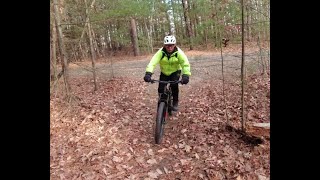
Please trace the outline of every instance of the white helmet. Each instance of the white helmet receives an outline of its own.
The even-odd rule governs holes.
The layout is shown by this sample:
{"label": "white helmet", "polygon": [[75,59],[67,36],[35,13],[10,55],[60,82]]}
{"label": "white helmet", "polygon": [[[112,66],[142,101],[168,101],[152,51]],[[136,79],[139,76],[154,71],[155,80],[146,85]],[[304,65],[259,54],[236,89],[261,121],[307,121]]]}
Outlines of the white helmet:
{"label": "white helmet", "polygon": [[172,35],[168,35],[170,36],[165,36],[164,39],[164,45],[169,44],[176,44],[176,38]]}

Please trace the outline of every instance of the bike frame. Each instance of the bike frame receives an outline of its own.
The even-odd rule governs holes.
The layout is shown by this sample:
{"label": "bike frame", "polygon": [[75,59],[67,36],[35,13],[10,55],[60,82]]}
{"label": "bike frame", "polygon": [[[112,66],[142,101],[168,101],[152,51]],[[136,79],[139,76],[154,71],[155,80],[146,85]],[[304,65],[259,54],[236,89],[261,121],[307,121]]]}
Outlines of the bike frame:
{"label": "bike frame", "polygon": [[[164,88],[164,92],[159,94],[158,101],[158,107],[161,102],[165,102],[166,112],[167,114],[168,112],[170,116],[172,113],[172,93],[171,89],[170,84],[167,84]],[[166,115],[165,118],[167,117]]]}
{"label": "bike frame", "polygon": [[167,113],[168,111],[169,115],[172,115],[172,107],[173,103],[172,92],[170,84],[181,83],[181,81],[180,80],[176,81],[165,81],[155,80],[151,80],[151,83],[157,82],[160,83],[164,83],[167,85],[164,88],[164,92],[160,94],[159,93],[158,102],[158,107],[160,103],[161,102],[165,102]]}

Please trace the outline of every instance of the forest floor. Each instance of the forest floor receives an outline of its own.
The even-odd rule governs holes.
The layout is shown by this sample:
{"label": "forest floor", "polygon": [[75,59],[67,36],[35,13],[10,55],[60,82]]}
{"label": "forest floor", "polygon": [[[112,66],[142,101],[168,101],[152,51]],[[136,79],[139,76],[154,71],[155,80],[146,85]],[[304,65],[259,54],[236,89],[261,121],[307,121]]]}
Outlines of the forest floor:
{"label": "forest floor", "polygon": [[[179,111],[169,118],[165,127],[165,133],[161,145],[154,144],[154,131],[157,96],[157,84],[150,84],[143,81],[145,68],[152,55],[133,57],[115,57],[98,60],[96,64],[98,91],[93,91],[94,87],[90,61],[70,64],[70,75],[72,92],[75,97],[71,103],[67,103],[62,98],[63,87],[60,81],[50,98],[50,180],[65,179],[69,180],[78,179],[94,180],[105,179],[144,179],[170,179],[192,180],[197,179],[220,180],[226,179],[247,180],[261,180],[270,179],[270,133],[269,128],[260,128],[253,125],[270,123],[270,77],[268,73],[262,74],[259,70],[258,55],[260,51],[254,48],[250,49],[246,52],[247,81],[245,91],[245,106],[246,132],[253,137],[258,137],[261,142],[248,139],[244,134],[239,133],[237,129],[241,129],[241,91],[240,76],[241,52],[238,48],[225,49],[223,53],[224,73],[222,78],[222,66],[221,55],[219,51],[186,51],[190,61],[192,74],[189,85],[180,85],[180,98]],[[154,78],[158,78],[159,68],[154,73]],[[227,128],[227,122],[235,129],[231,130]]]}

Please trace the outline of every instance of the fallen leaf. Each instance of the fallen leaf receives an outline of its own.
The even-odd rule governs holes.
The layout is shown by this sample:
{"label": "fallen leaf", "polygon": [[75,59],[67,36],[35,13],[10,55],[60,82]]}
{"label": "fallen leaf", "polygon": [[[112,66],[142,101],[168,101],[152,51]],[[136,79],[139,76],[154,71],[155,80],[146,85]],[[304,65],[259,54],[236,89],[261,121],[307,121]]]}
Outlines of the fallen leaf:
{"label": "fallen leaf", "polygon": [[267,180],[269,179],[265,176],[259,174],[258,176],[258,180]]}
{"label": "fallen leaf", "polygon": [[186,129],[182,129],[181,132],[183,134],[188,130]]}
{"label": "fallen leaf", "polygon": [[145,162],[144,157],[140,156],[141,157],[137,157],[136,160],[137,162],[143,164]]}
{"label": "fallen leaf", "polygon": [[146,161],[148,162],[146,163],[151,164],[156,164],[158,162],[154,159],[150,159]]}
{"label": "fallen leaf", "polygon": [[133,142],[133,144],[136,144],[138,140],[139,139],[134,139]]}
{"label": "fallen leaf", "polygon": [[129,147],[129,149],[133,154],[134,152],[132,147]]}
{"label": "fallen leaf", "polygon": [[191,148],[192,149],[189,145],[185,145],[185,150],[186,152],[190,152]]}
{"label": "fallen leaf", "polygon": [[103,171],[105,175],[108,175],[106,168],[103,168]]}
{"label": "fallen leaf", "polygon": [[159,169],[157,168],[156,170],[159,175],[160,173],[160,175],[164,173]]}
{"label": "fallen leaf", "polygon": [[159,174],[156,172],[155,172],[151,171],[153,172],[148,172],[149,177],[156,179],[157,178]]}
{"label": "fallen leaf", "polygon": [[165,167],[163,167],[165,173],[168,174],[169,172],[167,168]]}
{"label": "fallen leaf", "polygon": [[179,142],[178,146],[180,149],[185,147],[185,142],[181,141],[183,142]]}
{"label": "fallen leaf", "polygon": [[164,150],[168,150],[165,148],[163,148],[157,151],[160,152],[160,153],[166,151]]}
{"label": "fallen leaf", "polygon": [[121,162],[122,160],[122,158],[115,156],[114,155],[112,160],[115,162]]}
{"label": "fallen leaf", "polygon": [[199,178],[204,179],[204,175],[200,173],[198,175]]}
{"label": "fallen leaf", "polygon": [[154,150],[150,149],[149,148],[148,153],[151,157],[152,156],[154,155],[153,151]]}
{"label": "fallen leaf", "polygon": [[200,159],[199,155],[196,153],[194,155],[196,159]]}
{"label": "fallen leaf", "polygon": [[180,159],[181,164],[182,166],[186,165],[190,163],[190,160],[188,159]]}

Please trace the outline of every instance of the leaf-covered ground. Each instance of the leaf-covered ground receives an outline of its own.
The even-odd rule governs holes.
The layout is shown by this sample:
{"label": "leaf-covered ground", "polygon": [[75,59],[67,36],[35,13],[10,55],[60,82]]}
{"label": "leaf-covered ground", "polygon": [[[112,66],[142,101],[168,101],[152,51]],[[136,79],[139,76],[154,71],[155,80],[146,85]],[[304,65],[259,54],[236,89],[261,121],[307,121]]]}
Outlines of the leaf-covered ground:
{"label": "leaf-covered ground", "polygon": [[[242,139],[238,133],[226,130],[225,105],[222,93],[222,86],[221,81],[204,81],[196,84],[180,85],[180,110],[169,119],[165,127],[165,134],[161,145],[155,145],[154,140],[154,129],[156,101],[156,91],[157,85],[144,83],[141,78],[116,78],[99,81],[99,91],[92,93],[93,85],[90,78],[72,78],[72,88],[77,102],[71,107],[57,96],[51,96],[50,143],[50,179],[146,179],[270,179],[270,148],[268,133],[264,133],[262,144],[256,145],[249,144]],[[247,98],[248,124],[255,122],[269,122],[269,118],[268,105],[269,80],[260,76],[250,76],[248,79]],[[241,114],[240,94],[239,86],[233,86],[226,84],[226,98],[229,121],[235,126],[240,127]]]}

